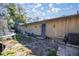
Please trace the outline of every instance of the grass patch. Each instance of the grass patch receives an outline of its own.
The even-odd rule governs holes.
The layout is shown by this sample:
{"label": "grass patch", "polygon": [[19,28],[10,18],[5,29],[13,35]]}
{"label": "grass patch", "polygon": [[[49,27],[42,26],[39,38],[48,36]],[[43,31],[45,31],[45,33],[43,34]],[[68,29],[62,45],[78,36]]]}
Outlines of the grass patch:
{"label": "grass patch", "polygon": [[52,49],[48,49],[49,53],[48,51],[48,56],[56,56],[56,51]]}

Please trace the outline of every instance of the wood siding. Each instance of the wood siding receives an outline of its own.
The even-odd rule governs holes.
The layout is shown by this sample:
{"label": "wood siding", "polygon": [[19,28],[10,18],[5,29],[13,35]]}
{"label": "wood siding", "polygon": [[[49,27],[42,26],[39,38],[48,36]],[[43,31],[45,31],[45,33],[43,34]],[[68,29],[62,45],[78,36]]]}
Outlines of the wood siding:
{"label": "wood siding", "polygon": [[65,34],[73,32],[71,33],[79,33],[79,16],[72,16],[74,17],[69,17],[61,18],[54,20],[43,22],[36,23],[27,25],[27,29],[26,27],[27,32],[34,33],[38,35],[41,35],[41,24],[44,23],[46,24],[46,36],[54,38],[53,37],[63,38],[65,35]]}

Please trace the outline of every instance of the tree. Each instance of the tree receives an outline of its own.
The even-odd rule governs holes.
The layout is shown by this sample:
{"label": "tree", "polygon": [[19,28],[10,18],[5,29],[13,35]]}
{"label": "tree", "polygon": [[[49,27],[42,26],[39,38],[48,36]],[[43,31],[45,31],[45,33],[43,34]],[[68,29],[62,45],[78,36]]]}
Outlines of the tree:
{"label": "tree", "polygon": [[14,28],[17,33],[19,31],[18,27],[20,22],[21,23],[24,23],[25,21],[25,14],[23,13],[24,11],[22,7],[23,6],[16,5],[18,4],[10,3],[11,4],[7,5],[7,12],[8,16],[7,17],[10,21],[12,19],[14,22]]}
{"label": "tree", "polygon": [[[19,4],[12,3],[4,4],[1,3],[0,6],[0,11],[1,9],[0,14],[1,18],[2,16],[6,18],[8,22],[9,25],[13,24],[12,23],[11,21],[11,23],[8,21],[13,20],[14,24],[14,27],[16,31],[18,28],[19,23],[25,23],[26,14],[25,16],[24,12],[24,8]],[[4,12],[5,10],[5,14]],[[9,27],[10,27],[11,26],[9,26]]]}
{"label": "tree", "polygon": [[[1,9],[0,14],[2,17],[2,14],[5,14],[5,18],[9,21],[11,18],[14,22],[17,21],[20,23],[24,23],[26,19],[26,16],[24,8],[23,9],[22,5],[13,3],[9,3],[5,4],[4,3],[0,3],[0,11]],[[4,11],[5,11],[5,12],[4,13]]]}
{"label": "tree", "polygon": [[[13,19],[14,22],[18,21],[19,23],[23,23],[25,20],[25,14],[23,14],[23,10],[22,6],[18,6],[18,5],[13,3],[9,3],[9,5],[7,7],[7,11],[9,15],[8,17],[11,19]],[[22,11],[22,12],[21,13],[21,11]]]}
{"label": "tree", "polygon": [[21,5],[17,5],[17,11],[16,18],[19,22],[24,23],[25,21],[26,16],[24,12],[25,11],[23,7]]}

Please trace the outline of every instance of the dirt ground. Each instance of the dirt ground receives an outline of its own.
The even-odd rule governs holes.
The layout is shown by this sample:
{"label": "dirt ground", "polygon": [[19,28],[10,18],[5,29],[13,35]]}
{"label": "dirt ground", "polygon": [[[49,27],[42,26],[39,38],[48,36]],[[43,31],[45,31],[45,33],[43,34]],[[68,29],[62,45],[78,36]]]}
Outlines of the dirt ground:
{"label": "dirt ground", "polygon": [[27,56],[32,55],[32,51],[29,49],[25,47],[20,43],[18,41],[14,40],[10,39],[12,40],[4,40],[3,43],[5,46],[5,48],[2,53],[3,56]]}

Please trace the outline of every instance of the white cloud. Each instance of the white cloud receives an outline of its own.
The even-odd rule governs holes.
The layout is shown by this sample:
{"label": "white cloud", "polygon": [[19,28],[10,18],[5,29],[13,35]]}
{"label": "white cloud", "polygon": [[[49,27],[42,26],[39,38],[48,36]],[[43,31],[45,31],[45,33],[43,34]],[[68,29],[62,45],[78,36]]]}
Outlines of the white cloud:
{"label": "white cloud", "polygon": [[33,8],[36,8],[41,6],[43,5],[39,3]]}
{"label": "white cloud", "polygon": [[41,7],[41,10],[44,10],[44,7]]}
{"label": "white cloud", "polygon": [[48,13],[52,12],[50,11],[52,10],[47,10]]}
{"label": "white cloud", "polygon": [[53,8],[53,4],[51,2],[49,5],[49,9],[46,11],[49,13],[54,12],[52,13],[56,13],[60,11],[62,9],[54,7]]}
{"label": "white cloud", "polygon": [[46,15],[46,13],[40,10],[34,10],[36,11],[31,14],[33,14],[33,18],[37,17],[42,18]]}
{"label": "white cloud", "polygon": [[60,11],[62,9],[58,8],[52,8],[51,11],[56,13]]}
{"label": "white cloud", "polygon": [[49,7],[52,7],[54,5],[51,3],[50,2]]}
{"label": "white cloud", "polygon": [[[54,7],[53,8],[53,4],[49,4],[49,6],[51,6],[48,10],[42,11],[44,10],[44,6],[43,8],[42,4],[37,4],[34,6],[33,7],[30,14],[32,18],[39,17],[39,18],[43,17],[41,18],[46,17],[48,16],[53,13],[57,13],[62,9]],[[40,6],[41,10],[39,8]],[[27,11],[28,11],[28,10],[27,9]],[[49,18],[50,17],[48,17],[48,18]],[[46,15],[47,15],[47,16],[46,16]]]}
{"label": "white cloud", "polygon": [[36,11],[34,7],[32,10],[32,12],[35,12]]}
{"label": "white cloud", "polygon": [[60,5],[62,3],[57,3],[55,4]]}
{"label": "white cloud", "polygon": [[31,11],[27,9],[26,12],[30,12]]}
{"label": "white cloud", "polygon": [[70,5],[69,8],[72,8],[74,6]]}
{"label": "white cloud", "polygon": [[45,16],[45,13],[43,11],[42,15]]}
{"label": "white cloud", "polygon": [[39,6],[43,6],[39,3],[37,5],[33,7],[32,11],[35,12],[36,12],[36,8],[41,7]]}
{"label": "white cloud", "polygon": [[59,8],[51,8],[46,11],[46,12],[51,14],[52,13],[57,13],[61,11],[61,9]]}

